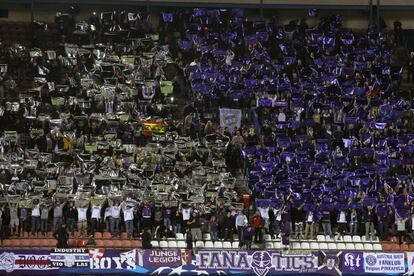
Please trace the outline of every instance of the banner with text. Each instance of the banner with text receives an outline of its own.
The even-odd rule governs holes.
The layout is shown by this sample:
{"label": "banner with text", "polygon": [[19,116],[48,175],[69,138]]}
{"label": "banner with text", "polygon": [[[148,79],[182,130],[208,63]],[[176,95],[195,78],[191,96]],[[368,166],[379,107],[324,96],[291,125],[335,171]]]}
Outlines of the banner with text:
{"label": "banner with text", "polygon": [[319,252],[297,253],[286,253],[270,251],[253,251],[231,250],[198,250],[196,256],[196,264],[198,270],[215,271],[221,271],[224,275],[227,271],[230,274],[244,272],[248,274],[253,272],[256,276],[264,276],[268,274],[291,274],[303,273],[307,274],[312,273],[331,275],[340,275],[339,264],[339,258],[337,253]]}
{"label": "banner with text", "polygon": [[172,250],[164,249],[166,250],[156,249],[151,250],[138,250],[138,264],[139,266],[151,269],[156,269],[162,267],[178,267],[187,263],[185,256],[185,250],[175,249],[177,250]]}
{"label": "banner with text", "polygon": [[414,252],[408,252],[406,253],[407,259],[407,266],[408,270],[406,274],[407,275],[414,275]]}
{"label": "banner with text", "polygon": [[364,252],[364,273],[390,273],[392,274],[397,273],[405,273],[404,257],[404,253],[382,253]]}
{"label": "banner with text", "polygon": [[8,274],[13,275],[30,275],[28,274],[45,275],[56,274],[58,271],[58,269],[51,266],[50,255],[50,250],[16,250],[12,250],[0,250],[0,275],[4,275]]}

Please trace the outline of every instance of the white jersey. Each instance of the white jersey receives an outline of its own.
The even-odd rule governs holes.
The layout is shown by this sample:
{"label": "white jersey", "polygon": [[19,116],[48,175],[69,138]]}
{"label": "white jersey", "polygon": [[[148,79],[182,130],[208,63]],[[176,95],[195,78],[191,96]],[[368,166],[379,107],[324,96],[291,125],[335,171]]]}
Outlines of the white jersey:
{"label": "white jersey", "polygon": [[183,208],[182,211],[183,220],[186,221],[190,219],[191,213],[191,208]]}
{"label": "white jersey", "polygon": [[87,209],[89,208],[77,208],[78,214],[78,221],[83,221],[87,220]]}
{"label": "white jersey", "polygon": [[100,219],[101,217],[101,206],[97,206],[93,205],[92,208],[91,212],[92,211],[91,217],[96,219]]}

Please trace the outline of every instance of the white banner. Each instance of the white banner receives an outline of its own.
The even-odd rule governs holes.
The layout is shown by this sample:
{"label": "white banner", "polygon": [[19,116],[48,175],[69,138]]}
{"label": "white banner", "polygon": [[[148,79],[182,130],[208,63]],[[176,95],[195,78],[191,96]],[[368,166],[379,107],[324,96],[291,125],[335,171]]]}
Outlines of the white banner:
{"label": "white banner", "polygon": [[220,126],[223,127],[228,127],[229,130],[232,134],[236,129],[240,128],[241,122],[241,110],[239,109],[235,109],[221,108],[219,109],[220,113]]}
{"label": "white banner", "polygon": [[405,273],[404,258],[404,253],[370,253],[364,252],[364,267],[365,273]]}
{"label": "white banner", "polygon": [[414,275],[414,252],[406,252],[407,256],[407,260],[408,270],[406,274],[404,275]]}

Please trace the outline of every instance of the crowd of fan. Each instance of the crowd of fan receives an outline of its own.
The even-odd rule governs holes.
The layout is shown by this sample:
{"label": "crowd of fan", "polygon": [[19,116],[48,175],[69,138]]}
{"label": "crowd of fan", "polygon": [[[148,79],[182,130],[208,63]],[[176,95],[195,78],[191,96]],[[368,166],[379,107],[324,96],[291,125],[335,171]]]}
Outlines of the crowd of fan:
{"label": "crowd of fan", "polygon": [[[367,240],[373,239],[375,234],[382,240],[397,234],[402,242],[413,237],[412,181],[414,161],[413,107],[410,95],[400,89],[403,67],[408,57],[405,53],[399,23],[393,33],[378,33],[371,28],[361,34],[342,27],[341,16],[324,17],[316,26],[309,27],[305,19],[282,27],[276,22],[246,21],[242,13],[234,11],[230,20],[216,11],[193,10],[186,37],[179,43],[184,59],[188,58],[186,72],[196,97],[208,107],[223,106],[242,109],[242,127],[236,132],[228,149],[231,158],[239,153],[248,160],[244,168],[255,203],[261,217],[267,223],[263,226],[272,234],[281,234],[288,243],[288,237],[315,239],[321,225],[325,235],[341,239],[346,234],[366,236]],[[231,169],[242,166],[236,157],[227,161]]]}
{"label": "crowd of fan", "polygon": [[[402,243],[407,237],[414,242],[413,168],[414,160],[413,106],[400,89],[402,67],[396,62],[395,49],[401,46],[394,43],[392,35],[369,30],[363,34],[342,28],[340,16],[323,17],[316,26],[309,27],[305,19],[282,27],[276,20],[248,22],[241,10],[213,10],[196,9],[177,13],[162,13],[156,35],[148,24],[148,14],[107,13],[83,23],[62,22],[61,39],[71,42],[105,43],[80,46],[65,44],[58,49],[45,51],[17,46],[0,48],[2,115],[2,157],[0,176],[4,204],[1,211],[3,238],[20,235],[29,230],[33,236],[56,230],[64,223],[72,235],[84,238],[97,232],[108,231],[116,238],[124,229],[130,239],[143,235],[145,247],[151,246],[147,240],[171,238],[178,233],[187,233],[188,248],[194,240],[203,240],[203,234],[209,233],[212,240],[222,239],[232,241],[237,233],[240,245],[250,247],[252,240],[262,243],[265,233],[281,238],[286,246],[290,239],[314,239],[319,232],[339,239],[346,234],[386,239],[391,235],[399,235]],[[239,125],[218,126],[217,107],[239,108],[242,112]],[[183,120],[175,118],[171,95],[186,97]],[[144,121],[156,122],[166,129],[143,129]],[[235,193],[235,179],[246,179],[247,185]],[[170,80],[172,94],[163,90]]]}

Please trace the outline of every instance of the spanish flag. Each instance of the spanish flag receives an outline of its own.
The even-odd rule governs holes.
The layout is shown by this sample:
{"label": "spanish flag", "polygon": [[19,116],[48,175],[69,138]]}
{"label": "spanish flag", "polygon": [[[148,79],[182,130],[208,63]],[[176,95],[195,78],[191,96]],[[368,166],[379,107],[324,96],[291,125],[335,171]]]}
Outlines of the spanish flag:
{"label": "spanish flag", "polygon": [[143,125],[143,132],[144,136],[150,136],[153,134],[164,134],[166,131],[166,126],[164,122],[144,122]]}

